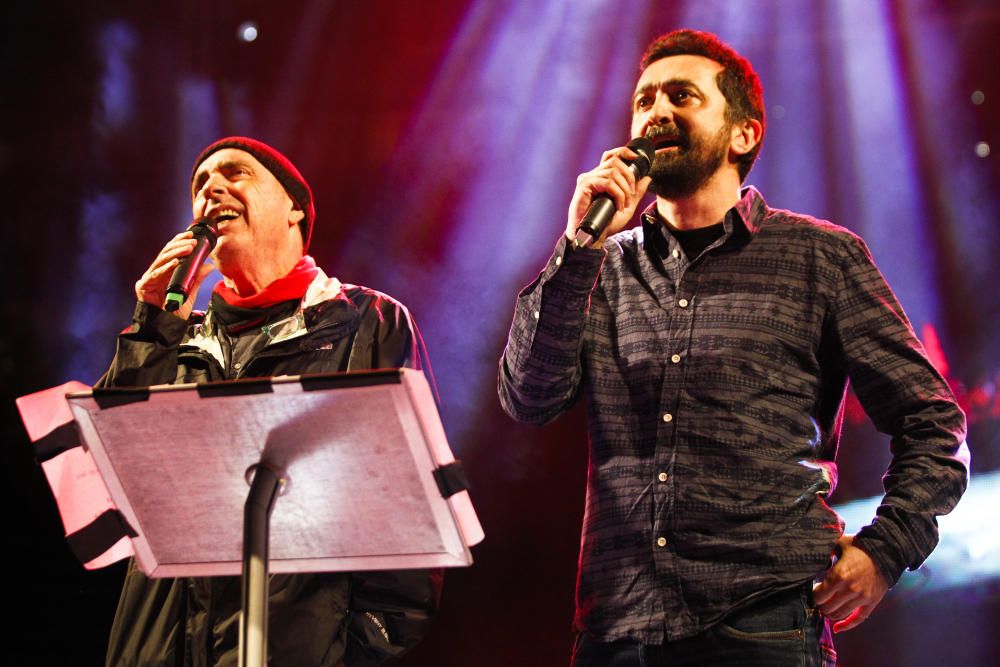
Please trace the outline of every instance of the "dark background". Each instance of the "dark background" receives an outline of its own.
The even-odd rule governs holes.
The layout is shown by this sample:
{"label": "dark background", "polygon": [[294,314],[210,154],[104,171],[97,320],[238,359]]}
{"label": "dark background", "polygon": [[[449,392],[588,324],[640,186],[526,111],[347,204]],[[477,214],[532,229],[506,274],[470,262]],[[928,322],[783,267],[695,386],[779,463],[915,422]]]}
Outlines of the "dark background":
{"label": "dark background", "polygon": [[[67,550],[55,505],[14,408],[13,398],[73,379],[95,381],[113,354],[114,335],[129,321],[133,284],[166,239],[190,221],[187,180],[198,149],[224,134],[248,134],[273,144],[290,156],[312,184],[319,214],[311,253],[330,275],[385,291],[407,304],[422,327],[443,399],[442,413],[452,446],[467,467],[487,540],[474,549],[475,566],[448,574],[441,615],[427,640],[402,662],[407,665],[567,665],[586,458],[583,406],[543,429],[520,426],[502,415],[495,397],[495,365],[504,343],[515,294],[541,267],[560,232],[575,176],[627,137],[629,97],[642,47],[656,34],[683,26],[715,31],[753,61],[764,81],[770,127],[761,160],[750,177],[772,204],[827,217],[862,234],[970,416],[975,476],[998,468],[1000,349],[993,341],[1000,317],[997,153],[977,155],[980,141],[998,151],[1000,9],[987,0],[795,2],[758,1],[500,2],[457,0],[425,3],[387,2],[8,3],[3,11],[0,69],[0,156],[4,241],[0,368],[3,389],[4,569],[7,579],[6,663],[33,665],[100,664],[120,585],[122,566],[86,573]],[[839,638],[843,665],[988,665],[997,654],[998,580],[980,575],[958,586],[901,585],[863,627]],[[879,494],[888,448],[852,402],[842,444],[839,503]],[[240,42],[237,27],[249,19],[260,27],[256,42]],[[1000,552],[989,549],[977,559],[1000,564]]]}

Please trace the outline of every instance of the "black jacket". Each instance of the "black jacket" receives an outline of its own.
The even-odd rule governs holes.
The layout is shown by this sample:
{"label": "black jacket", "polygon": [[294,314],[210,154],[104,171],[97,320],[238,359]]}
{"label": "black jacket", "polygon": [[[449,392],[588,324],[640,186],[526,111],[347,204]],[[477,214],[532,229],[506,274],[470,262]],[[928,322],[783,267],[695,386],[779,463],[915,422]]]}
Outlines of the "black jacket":
{"label": "black jacket", "polygon": [[[232,357],[232,339],[213,312],[193,315],[187,322],[147,304],[137,303],[131,326],[119,335],[115,359],[97,387],[138,386],[310,373],[404,367],[420,368],[423,350],[418,333],[404,306],[385,295],[363,287],[344,285],[320,273],[293,315],[255,328],[254,353],[238,366]],[[420,640],[436,607],[440,589],[440,573],[424,571],[273,575],[270,583],[268,654],[269,666],[373,665],[402,653]],[[185,666],[236,665],[241,581],[236,577],[184,579],[148,579],[131,562],[110,636],[107,666]]]}

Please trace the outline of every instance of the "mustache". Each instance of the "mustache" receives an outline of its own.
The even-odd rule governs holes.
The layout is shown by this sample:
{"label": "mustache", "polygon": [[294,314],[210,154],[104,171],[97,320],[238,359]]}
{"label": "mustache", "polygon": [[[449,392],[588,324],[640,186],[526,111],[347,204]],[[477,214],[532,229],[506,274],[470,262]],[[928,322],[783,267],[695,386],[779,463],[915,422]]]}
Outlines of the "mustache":
{"label": "mustache", "polygon": [[655,125],[649,128],[644,136],[655,144],[665,141],[672,141],[684,146],[688,146],[688,137],[686,132],[674,124],[668,125]]}

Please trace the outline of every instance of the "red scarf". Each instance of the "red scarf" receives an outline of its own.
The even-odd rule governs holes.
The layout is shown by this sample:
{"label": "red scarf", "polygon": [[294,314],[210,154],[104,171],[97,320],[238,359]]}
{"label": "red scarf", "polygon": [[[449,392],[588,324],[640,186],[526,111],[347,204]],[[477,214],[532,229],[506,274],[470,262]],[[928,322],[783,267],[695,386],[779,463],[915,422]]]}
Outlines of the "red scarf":
{"label": "red scarf", "polygon": [[304,255],[287,275],[272,282],[259,292],[247,297],[242,297],[222,281],[218,282],[212,291],[218,295],[229,305],[245,308],[265,308],[278,303],[294,299],[302,299],[310,285],[319,272],[314,260],[310,255]]}

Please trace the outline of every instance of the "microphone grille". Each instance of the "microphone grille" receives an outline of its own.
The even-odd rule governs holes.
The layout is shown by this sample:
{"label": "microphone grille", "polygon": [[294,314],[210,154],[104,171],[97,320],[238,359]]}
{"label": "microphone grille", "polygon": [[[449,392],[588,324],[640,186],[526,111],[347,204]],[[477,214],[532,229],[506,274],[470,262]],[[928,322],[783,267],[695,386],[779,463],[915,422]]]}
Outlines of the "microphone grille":
{"label": "microphone grille", "polygon": [[635,137],[626,146],[639,156],[633,163],[635,168],[637,177],[641,178],[647,175],[650,169],[655,151],[651,140],[645,137]]}
{"label": "microphone grille", "polygon": [[196,237],[202,237],[208,240],[210,248],[214,249],[218,239],[218,220],[208,217],[201,217],[189,226],[188,231],[192,231]]}

